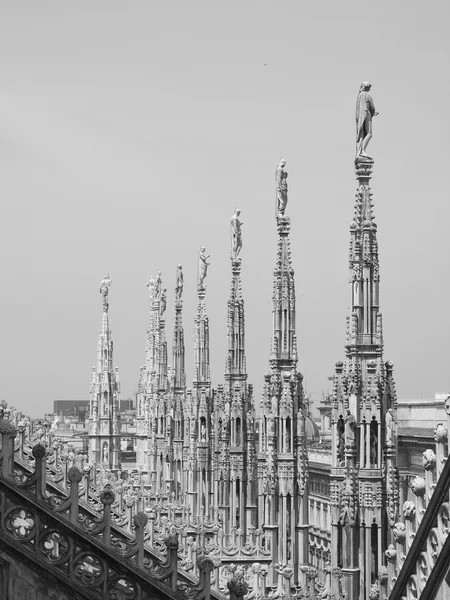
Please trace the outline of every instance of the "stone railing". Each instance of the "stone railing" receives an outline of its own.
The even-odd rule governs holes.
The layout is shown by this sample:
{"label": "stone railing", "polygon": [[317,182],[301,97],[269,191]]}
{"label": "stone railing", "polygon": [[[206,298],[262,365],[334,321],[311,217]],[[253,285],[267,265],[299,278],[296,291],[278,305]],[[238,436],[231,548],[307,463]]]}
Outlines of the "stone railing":
{"label": "stone railing", "polygon": [[[13,423],[17,430],[13,436],[14,457],[10,457],[15,470],[6,477],[8,487],[19,489],[24,493],[31,493],[38,502],[50,506],[55,519],[67,519],[82,535],[106,545],[107,555],[118,553],[121,558],[136,563],[135,546],[142,539],[144,563],[147,576],[157,577],[168,572],[168,560],[172,555],[172,572],[176,573],[176,593],[179,598],[240,598],[239,593],[243,591],[248,599],[264,600],[268,594],[274,598],[315,598],[317,592],[323,593],[327,586],[318,584],[317,569],[305,566],[304,586],[300,587],[293,586],[293,570],[287,565],[279,564],[273,565],[270,541],[263,530],[251,527],[244,531],[236,526],[225,533],[215,511],[211,506],[210,516],[192,515],[188,500],[182,493],[171,493],[165,489],[156,489],[154,482],[129,478],[88,463],[88,455],[75,449],[70,443],[64,443],[49,430],[34,436],[20,421]],[[274,570],[276,587],[268,586],[270,564]],[[171,554],[167,543],[169,539],[177,543],[176,552]],[[165,580],[157,580],[165,587],[170,584],[168,575]],[[206,581],[209,596],[202,596]],[[41,448],[39,458],[35,456],[37,446]],[[316,566],[327,561],[325,556]]]}
{"label": "stone railing", "polygon": [[[448,458],[448,435],[450,420],[450,394],[445,404],[448,417],[447,427],[442,423],[438,423],[435,430],[436,451],[429,449],[423,453],[424,475],[415,477],[411,483],[412,497],[406,500],[402,508],[402,519],[394,525],[393,534],[395,544],[391,544],[386,552],[387,564],[386,593],[382,597],[391,600],[415,600],[420,598],[430,600],[437,598],[447,600],[450,589],[444,579],[450,567],[450,462]],[[440,589],[442,584],[447,590]]]}
{"label": "stone railing", "polygon": [[9,421],[0,420],[0,490],[2,538],[4,543],[40,570],[44,569],[83,596],[89,598],[119,597],[142,598],[152,597],[201,599],[220,598],[221,594],[213,590],[212,574],[216,567],[212,559],[200,553],[196,556],[195,566],[199,577],[181,573],[178,564],[179,537],[174,530],[165,538],[165,557],[149,551],[145,538],[148,533],[148,515],[142,511],[133,516],[133,534],[125,535],[114,526],[111,517],[111,507],[115,500],[113,489],[106,488],[99,494],[103,512],[97,515],[86,508],[79,496],[79,486],[83,476],[77,467],[71,467],[68,472],[69,496],[47,493],[45,447],[39,444],[34,447],[35,470],[31,475],[14,467],[14,439],[16,432]]}

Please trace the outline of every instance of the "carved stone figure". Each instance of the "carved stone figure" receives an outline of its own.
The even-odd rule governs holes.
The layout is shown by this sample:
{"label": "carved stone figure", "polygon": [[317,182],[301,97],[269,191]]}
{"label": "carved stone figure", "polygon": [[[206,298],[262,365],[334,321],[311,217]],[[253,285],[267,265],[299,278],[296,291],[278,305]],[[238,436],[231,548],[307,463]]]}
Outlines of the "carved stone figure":
{"label": "carved stone figure", "polygon": [[232,248],[232,258],[236,259],[238,256],[242,247],[242,236],[241,227],[243,224],[239,219],[240,209],[236,209],[234,214],[231,219]]}
{"label": "carved stone figure", "polygon": [[154,301],[153,300],[155,293],[155,289],[156,281],[154,277],[152,276],[146,285],[148,287],[149,291],[150,301]]}
{"label": "carved stone figure", "polygon": [[404,541],[406,534],[406,528],[405,524],[401,522],[397,522],[394,526],[393,531],[394,538],[395,538],[397,542],[401,543]]}
{"label": "carved stone figure", "polygon": [[345,425],[345,439],[346,445],[353,445],[355,441],[355,437],[354,430],[356,421],[354,416],[348,408],[346,412]]}
{"label": "carved stone figure", "polygon": [[377,436],[373,431],[370,434],[370,461],[372,465],[376,465],[377,463],[378,440]]}
{"label": "carved stone figure", "polygon": [[403,506],[403,514],[404,518],[413,520],[412,519],[414,518],[416,511],[415,505],[413,501],[406,501]]}
{"label": "carved stone figure", "polygon": [[210,264],[206,261],[210,256],[209,254],[207,257],[205,253],[206,249],[204,246],[201,246],[199,255],[198,274],[198,288],[204,288],[204,280],[207,275],[207,269]]}
{"label": "carved stone figure", "polygon": [[181,264],[180,263],[177,267],[176,283],[175,290],[175,299],[177,300],[181,300],[183,291],[184,279],[184,277]]}
{"label": "carved stone figure", "polygon": [[206,428],[205,424],[202,424],[201,427],[201,441],[204,442],[206,441]]}
{"label": "carved stone figure", "polygon": [[434,438],[437,443],[446,443],[448,438],[448,433],[442,422],[439,423],[438,422],[434,431]]}
{"label": "carved stone figure", "polygon": [[160,316],[162,317],[167,307],[167,288],[164,288],[161,294],[160,303]]}
{"label": "carved stone figure", "polygon": [[102,279],[100,287],[100,293],[102,297],[103,301],[103,308],[107,310],[108,304],[108,300],[109,288],[112,282],[112,281],[108,273],[107,273],[103,279]]}
{"label": "carved stone figure", "polygon": [[104,416],[108,416],[108,407],[107,400],[106,396],[103,396],[103,401],[102,405],[103,409],[103,414]]}
{"label": "carved stone figure", "polygon": [[427,449],[423,454],[422,464],[425,470],[430,470],[434,468],[436,464],[436,456],[434,452],[430,449]]}
{"label": "carved stone figure", "polygon": [[161,271],[158,271],[155,282],[154,295],[155,293],[155,300],[159,300],[161,296],[162,290],[162,284]]}
{"label": "carved stone figure", "polygon": [[371,85],[368,81],[361,84],[356,103],[356,141],[357,147],[356,156],[371,158],[367,155],[366,150],[367,146],[372,137],[372,118],[378,114],[375,110],[373,100],[369,92]]}
{"label": "carved stone figure", "polygon": [[423,496],[425,492],[426,487],[426,483],[424,478],[420,476],[416,476],[412,481],[411,484],[411,488],[413,492],[416,496]]}
{"label": "carved stone figure", "polygon": [[108,461],[108,447],[106,443],[103,448],[103,461],[106,462]]}
{"label": "carved stone figure", "polygon": [[344,463],[345,459],[345,436],[344,432],[342,432],[339,437],[337,452],[337,457],[338,463],[340,466]]}
{"label": "carved stone figure", "polygon": [[387,412],[385,417],[386,429],[386,442],[392,442],[393,440],[394,435],[395,431],[395,422],[393,414],[393,410],[391,407]]}
{"label": "carved stone figure", "polygon": [[276,178],[277,200],[277,208],[278,216],[284,216],[287,204],[288,198],[288,193],[287,178],[288,174],[284,167],[285,167],[286,163],[285,159],[281,159],[279,164],[276,170]]}

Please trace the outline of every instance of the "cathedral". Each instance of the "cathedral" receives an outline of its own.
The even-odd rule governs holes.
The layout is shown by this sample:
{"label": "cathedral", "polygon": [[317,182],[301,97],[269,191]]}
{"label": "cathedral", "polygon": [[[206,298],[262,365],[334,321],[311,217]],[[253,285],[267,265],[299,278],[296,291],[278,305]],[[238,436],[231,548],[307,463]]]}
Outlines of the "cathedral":
{"label": "cathedral", "polygon": [[436,423],[435,447],[423,452],[423,469],[400,494],[396,387],[393,362],[384,358],[377,231],[371,182],[375,161],[365,152],[372,135],[372,118],[376,115],[368,81],[362,83],[357,102],[357,154],[354,162],[356,189],[350,225],[349,265],[350,311],[346,319],[343,359],[337,360],[327,410],[330,446],[314,450],[310,443],[314,428],[298,362],[295,279],[289,241],[296,229],[289,216],[286,161],[281,160],[276,171],[277,214],[274,221],[278,239],[273,251],[272,332],[260,399],[255,397],[246,369],[244,286],[241,277],[243,255],[240,210],[231,219],[230,289],[227,304],[227,350],[222,384],[211,387],[207,279],[209,263],[204,245],[198,255],[197,306],[194,327],[194,370],[191,388],[186,382],[183,310],[183,268],[177,267],[174,294],[175,321],[171,349],[167,340],[165,316],[169,302],[160,271],[148,281],[150,308],[143,366],[139,367],[135,442],[136,476],[126,475],[121,459],[120,379],[113,361],[113,343],[110,325],[110,275],[101,280],[102,318],[90,388],[88,450],[85,454],[60,441],[52,431],[33,432],[29,422],[20,412],[1,407],[0,500],[1,504],[0,587],[3,599],[34,598],[148,600],[155,598],[242,599],[406,600],[450,597],[447,571],[450,567],[448,430],[450,423],[450,394],[445,401],[446,422]]}

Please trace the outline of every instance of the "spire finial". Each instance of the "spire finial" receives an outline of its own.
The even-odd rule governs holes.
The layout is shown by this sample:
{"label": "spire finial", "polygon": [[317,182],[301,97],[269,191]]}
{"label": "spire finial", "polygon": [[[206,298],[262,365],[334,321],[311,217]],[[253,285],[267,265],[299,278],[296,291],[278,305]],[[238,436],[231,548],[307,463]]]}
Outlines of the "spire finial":
{"label": "spire finial", "polygon": [[181,302],[184,284],[184,277],[181,264],[178,264],[177,269],[176,278],[175,295],[175,299],[176,303],[177,303]]}
{"label": "spire finial", "polygon": [[370,82],[365,81],[361,83],[356,104],[356,161],[372,161],[371,157],[367,155],[366,148],[372,137],[372,118],[379,114],[375,110],[373,100],[369,92],[371,88]]}
{"label": "spire finial", "polygon": [[232,247],[231,258],[233,262],[237,260],[242,247],[242,236],[241,227],[244,223],[239,220],[239,218],[241,211],[240,209],[236,208],[230,223],[232,243]]}
{"label": "spire finial", "polygon": [[111,278],[110,277],[108,272],[104,277],[101,282],[100,289],[100,293],[102,297],[103,303],[103,308],[104,312],[107,312],[109,307],[108,300],[109,288],[112,282]]}
{"label": "spire finial", "polygon": [[282,157],[276,169],[276,191],[277,207],[276,211],[278,217],[284,217],[287,204],[288,200],[288,193],[287,178],[288,174],[286,170],[285,171],[286,161]]}
{"label": "spire finial", "polygon": [[206,250],[205,246],[201,246],[200,249],[198,263],[198,291],[205,290],[204,281],[207,275],[207,269],[210,264],[206,261],[211,255],[206,256]]}

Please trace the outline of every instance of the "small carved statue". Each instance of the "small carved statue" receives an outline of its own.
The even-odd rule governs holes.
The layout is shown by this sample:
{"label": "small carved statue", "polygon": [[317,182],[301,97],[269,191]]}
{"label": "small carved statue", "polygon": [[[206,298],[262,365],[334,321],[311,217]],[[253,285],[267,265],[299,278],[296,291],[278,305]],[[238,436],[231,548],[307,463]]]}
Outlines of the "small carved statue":
{"label": "small carved statue", "polygon": [[234,214],[231,219],[232,248],[232,258],[236,259],[238,256],[242,247],[242,236],[241,227],[243,224],[239,219],[240,209],[236,209]]}
{"label": "small carved statue", "polygon": [[162,284],[161,271],[158,271],[155,282],[154,295],[155,293],[155,300],[160,300],[161,295],[162,291]]}
{"label": "small carved statue", "polygon": [[371,84],[366,81],[361,84],[356,103],[356,142],[357,146],[356,155],[358,157],[364,157],[370,159],[366,152],[366,148],[372,137],[372,118],[380,113],[375,111],[373,100],[369,92],[371,88]]}
{"label": "small carved statue", "polygon": [[201,441],[204,442],[206,441],[206,427],[204,423],[202,423],[201,428]]}
{"label": "small carved statue", "polygon": [[160,306],[160,317],[162,317],[167,307],[167,288],[164,288],[162,292],[161,291]]}
{"label": "small carved statue", "polygon": [[108,461],[108,447],[106,443],[103,448],[103,461],[106,462]]}
{"label": "small carved statue", "polygon": [[176,283],[175,290],[175,299],[177,300],[181,300],[183,291],[184,279],[184,277],[181,264],[180,263],[177,267]]}
{"label": "small carved statue", "polygon": [[346,445],[353,445],[355,440],[354,428],[355,428],[356,421],[354,416],[348,408],[346,412],[345,425],[345,437]]}
{"label": "small carved statue", "polygon": [[343,466],[342,465],[345,461],[345,435],[343,431],[339,436],[337,452],[337,458],[339,466]]}
{"label": "small carved statue", "polygon": [[204,246],[201,246],[199,255],[198,276],[198,289],[204,288],[204,280],[207,275],[207,269],[210,264],[206,261],[210,256],[209,254],[207,257],[205,253],[206,249]]}
{"label": "small carved statue", "polygon": [[279,164],[276,170],[276,178],[277,200],[277,208],[278,216],[284,216],[287,204],[288,198],[288,193],[287,178],[288,174],[284,167],[285,167],[286,163],[285,159],[281,159]]}
{"label": "small carved statue", "polygon": [[372,431],[371,430],[370,437],[370,461],[371,465],[377,465],[378,442],[378,439],[376,434]]}
{"label": "small carved statue", "polygon": [[393,410],[391,407],[387,412],[385,417],[386,429],[386,442],[392,442],[393,440],[395,428],[395,422],[393,414]]}
{"label": "small carved statue", "polygon": [[112,282],[112,281],[108,273],[107,273],[101,282],[100,291],[103,301],[103,308],[107,310],[108,304],[108,300],[109,288]]}
{"label": "small carved statue", "polygon": [[149,291],[150,300],[152,303],[155,294],[155,290],[156,282],[155,278],[152,276],[146,285],[148,287]]}

